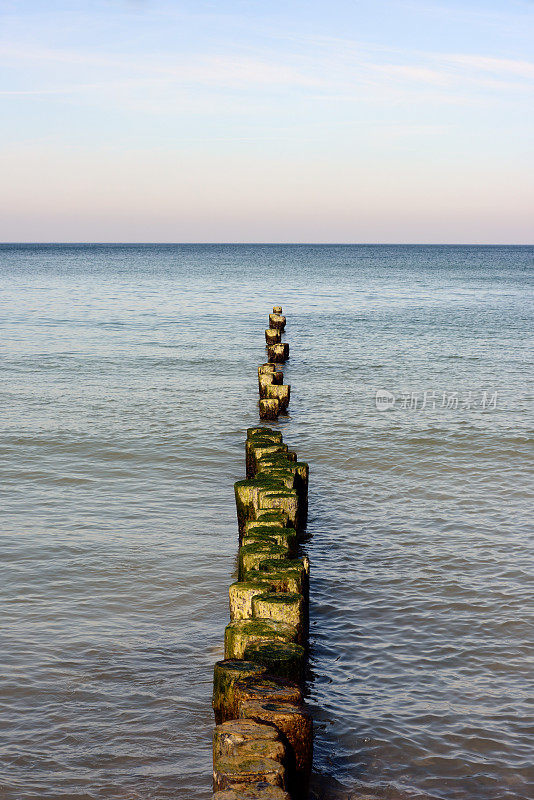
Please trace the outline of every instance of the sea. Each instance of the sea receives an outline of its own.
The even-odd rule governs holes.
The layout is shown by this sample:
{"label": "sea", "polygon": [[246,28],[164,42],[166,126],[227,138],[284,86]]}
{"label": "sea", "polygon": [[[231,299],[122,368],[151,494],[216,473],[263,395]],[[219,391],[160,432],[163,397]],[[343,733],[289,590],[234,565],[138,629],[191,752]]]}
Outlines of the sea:
{"label": "sea", "polygon": [[291,354],[283,372],[291,387],[290,411],[273,424],[310,467],[310,510],[304,550],[311,560],[310,663],[306,692],[315,727],[313,800],[530,800],[534,797],[533,618],[534,247],[523,246],[7,244],[0,246],[0,480],[0,799],[5,800],[205,800],[211,797],[212,671],[220,657],[238,546],[233,483],[243,477],[246,428],[258,424],[257,366],[266,360],[264,333],[272,305],[283,305]]}

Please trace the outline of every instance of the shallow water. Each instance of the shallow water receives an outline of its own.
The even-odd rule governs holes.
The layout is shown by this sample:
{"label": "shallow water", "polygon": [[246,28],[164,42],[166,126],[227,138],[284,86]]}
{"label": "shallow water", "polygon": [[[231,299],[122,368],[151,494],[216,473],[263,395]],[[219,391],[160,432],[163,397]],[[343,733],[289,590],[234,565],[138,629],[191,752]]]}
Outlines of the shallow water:
{"label": "shallow water", "polygon": [[[311,672],[308,692],[316,720],[315,797],[337,800],[369,796],[391,800],[530,800],[534,795],[532,764],[532,522],[532,281],[534,248],[267,246],[1,246],[0,253],[2,371],[0,593],[2,608],[0,694],[0,797],[4,800],[135,798],[202,800],[210,797],[211,670],[220,653],[237,546],[232,482],[242,476],[245,428],[257,421],[256,365],[264,360],[263,331],[269,306],[281,302],[287,314],[291,358],[284,370],[292,387],[291,414],[279,422],[285,437],[311,465],[309,540],[306,547],[312,561]],[[375,408],[376,390],[393,392],[396,403],[386,412]]]}

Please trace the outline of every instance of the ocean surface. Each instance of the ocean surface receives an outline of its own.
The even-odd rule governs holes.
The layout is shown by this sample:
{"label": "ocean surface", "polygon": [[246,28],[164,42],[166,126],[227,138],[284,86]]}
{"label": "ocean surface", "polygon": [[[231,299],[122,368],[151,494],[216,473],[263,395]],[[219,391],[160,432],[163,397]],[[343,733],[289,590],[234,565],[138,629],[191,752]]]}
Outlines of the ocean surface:
{"label": "ocean surface", "polygon": [[533,634],[533,247],[164,245],[160,246],[0,246],[1,423],[0,428],[0,797],[4,800],[165,800],[207,800],[210,796],[212,714],[210,701],[213,664],[220,656],[238,544],[232,483],[243,476],[246,427],[257,424],[257,365],[265,360],[263,333],[271,305],[284,306],[291,357],[284,370],[293,390],[290,414],[278,422],[285,438],[311,466],[309,537],[305,546],[312,563],[309,700],[317,725],[313,797],[325,800],[533,800]]}

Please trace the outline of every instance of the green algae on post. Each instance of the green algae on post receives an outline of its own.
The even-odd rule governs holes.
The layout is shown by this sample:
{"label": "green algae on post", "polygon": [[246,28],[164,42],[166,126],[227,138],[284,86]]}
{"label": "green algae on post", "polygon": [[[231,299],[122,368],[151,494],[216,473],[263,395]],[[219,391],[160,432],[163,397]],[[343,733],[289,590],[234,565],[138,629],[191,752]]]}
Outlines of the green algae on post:
{"label": "green algae on post", "polygon": [[286,642],[282,641],[272,642],[255,641],[248,644],[245,651],[245,659],[260,664],[265,667],[268,674],[299,683],[304,676],[305,648],[296,642]]}
{"label": "green algae on post", "polygon": [[239,748],[251,741],[263,741],[274,742],[279,741],[279,734],[273,727],[264,725],[253,720],[240,720],[235,718],[217,725],[213,733],[213,761],[219,758],[236,754]]}
{"label": "green algae on post", "polygon": [[251,601],[253,618],[269,619],[294,625],[299,633],[298,642],[303,643],[306,627],[306,606],[303,595],[299,593],[281,592],[266,592],[256,594]]}
{"label": "green algae on post", "polygon": [[267,487],[259,489],[257,496],[259,508],[281,509],[287,513],[290,524],[297,530],[299,527],[299,513],[298,496],[296,491],[287,488],[281,489],[273,489]]}
{"label": "green algae on post", "polygon": [[280,763],[269,758],[257,758],[244,755],[236,755],[218,759],[214,762],[213,776],[213,789],[231,789],[240,784],[249,784],[254,781],[260,781],[284,789],[286,785],[286,774],[285,767]]}
{"label": "green algae on post", "polygon": [[283,438],[281,433],[271,428],[261,426],[253,427],[247,429],[247,440],[251,438],[259,437],[260,438],[267,438],[273,441],[283,442],[282,441]]}
{"label": "green algae on post", "polygon": [[262,702],[285,702],[294,704],[298,704],[302,702],[302,690],[296,682],[280,678],[265,676],[266,677],[244,679],[236,684],[235,692],[236,704],[238,709],[241,702],[248,700],[256,700]]}
{"label": "green algae on post", "polygon": [[241,718],[250,718],[262,723],[273,725],[280,731],[293,753],[295,772],[292,783],[294,788],[302,790],[302,796],[307,796],[307,788],[311,771],[313,748],[313,727],[311,715],[303,706],[285,703],[265,702],[251,700],[240,703],[239,713]]}
{"label": "green algae on post", "polygon": [[286,513],[281,510],[259,509],[256,512],[256,521],[266,523],[276,522],[278,520],[282,521],[283,526],[287,526],[288,522],[288,517]]}
{"label": "green algae on post", "polygon": [[220,722],[237,717],[237,709],[235,705],[234,688],[237,681],[245,678],[254,676],[259,677],[267,670],[258,663],[234,659],[227,659],[217,662],[214,667],[213,694],[212,704],[215,714],[216,721]]}
{"label": "green algae on post", "polygon": [[294,554],[297,549],[297,537],[295,529],[291,528],[275,527],[263,526],[265,527],[253,529],[244,533],[242,541],[244,545],[254,542],[267,542],[284,546],[289,553]]}
{"label": "green algae on post", "polygon": [[298,635],[296,628],[285,623],[274,622],[267,620],[239,620],[231,622],[225,628],[225,659],[242,659],[247,645],[253,642],[262,642],[285,641],[294,642]]}
{"label": "green algae on post", "polygon": [[290,385],[283,384],[275,386],[274,381],[272,383],[265,385],[264,389],[266,399],[277,399],[279,402],[281,410],[287,410],[290,400]]}
{"label": "green algae on post", "polygon": [[259,478],[255,477],[245,479],[234,484],[234,489],[239,530],[241,536],[246,522],[255,518],[256,510],[259,506],[259,500],[258,495],[260,490],[269,488],[274,489],[278,488],[283,489],[283,482],[270,478]]}
{"label": "green algae on post", "polygon": [[285,559],[288,555],[288,548],[268,541],[263,542],[257,542],[244,545],[239,550],[239,579],[243,581],[250,570],[255,570],[261,562],[270,559],[278,560]]}
{"label": "green algae on post", "polygon": [[229,588],[229,595],[230,617],[231,621],[242,619],[252,619],[252,600],[255,595],[268,591],[271,585],[269,581],[255,576],[255,580],[234,582]]}
{"label": "green algae on post", "polygon": [[291,800],[290,795],[285,791],[277,787],[269,785],[263,782],[255,782],[228,790],[218,791],[213,794],[213,800]]}

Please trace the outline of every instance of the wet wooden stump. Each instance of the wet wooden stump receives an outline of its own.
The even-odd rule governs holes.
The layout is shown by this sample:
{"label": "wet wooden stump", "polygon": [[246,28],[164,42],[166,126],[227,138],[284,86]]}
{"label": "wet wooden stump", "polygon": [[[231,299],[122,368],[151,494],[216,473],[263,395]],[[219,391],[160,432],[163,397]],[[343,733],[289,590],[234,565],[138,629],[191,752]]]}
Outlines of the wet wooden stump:
{"label": "wet wooden stump", "polygon": [[280,441],[273,441],[271,437],[263,436],[255,436],[247,439],[245,450],[246,474],[248,478],[254,477],[257,471],[259,460],[263,457],[269,455],[288,453],[288,446]]}
{"label": "wet wooden stump", "polygon": [[[265,399],[279,399],[275,393],[271,398],[268,393],[270,391],[269,387],[276,386],[281,386],[283,382],[283,373],[278,371],[260,374],[258,380],[260,398]],[[280,402],[284,399],[285,394],[284,390],[279,392],[282,399]]]}
{"label": "wet wooden stump", "polygon": [[284,679],[267,676],[259,678],[252,678],[241,681],[236,684],[235,694],[238,711],[240,703],[249,700],[256,700],[262,702],[282,702],[294,704],[298,704],[302,703],[302,690],[298,683]]}
{"label": "wet wooden stump", "polygon": [[263,782],[255,782],[251,784],[229,790],[222,791],[218,791],[213,794],[213,800],[291,800],[290,795],[282,789],[267,784]]}
{"label": "wet wooden stump", "polygon": [[260,664],[265,667],[269,675],[299,683],[303,679],[305,667],[305,647],[294,642],[265,642],[257,641],[248,643],[245,652],[245,660]]}
{"label": "wet wooden stump", "polygon": [[239,720],[236,713],[236,718],[217,725],[213,734],[213,760],[229,756],[235,755],[243,745],[253,742],[263,741],[268,742],[280,742],[279,734],[274,727],[258,723],[253,720]]}
{"label": "wet wooden stump", "polygon": [[252,570],[256,570],[261,562],[267,559],[282,560],[287,558],[289,554],[288,548],[282,545],[275,544],[274,542],[264,541],[266,542],[256,542],[243,545],[239,551],[238,574],[241,581],[245,580],[248,573]]}
{"label": "wet wooden stump", "polygon": [[229,623],[225,629],[225,659],[243,659],[246,648],[252,642],[272,643],[278,641],[294,642],[298,636],[298,632],[294,626],[279,622],[273,622],[269,620],[237,620]]}
{"label": "wet wooden stump", "polygon": [[280,402],[276,399],[261,399],[259,402],[259,415],[261,419],[274,420],[278,417],[280,409]]}
{"label": "wet wooden stump", "polygon": [[269,328],[265,330],[265,336],[266,344],[268,345],[280,343],[281,339],[281,333],[282,333],[280,329],[273,328]]}
{"label": "wet wooden stump", "polygon": [[277,329],[281,331],[285,330],[286,324],[286,318],[283,314],[273,313],[269,315],[269,329]]}
{"label": "wet wooden stump", "polygon": [[245,785],[255,782],[262,782],[282,788],[286,788],[286,771],[284,765],[272,759],[237,754],[233,756],[218,759],[214,762],[213,775],[213,790],[237,788],[240,784]]}
{"label": "wet wooden stump", "polygon": [[284,363],[289,357],[289,346],[288,342],[278,343],[279,344],[268,345],[267,350],[269,363],[276,364],[280,363]]}
{"label": "wet wooden stump", "polygon": [[230,617],[231,621],[247,619],[252,619],[252,600],[255,595],[264,593],[269,590],[271,583],[267,580],[255,576],[255,580],[234,582],[229,588],[229,595]]}
{"label": "wet wooden stump", "polygon": [[264,702],[252,700],[240,703],[239,713],[241,718],[253,719],[260,723],[271,724],[275,726],[282,736],[282,740],[286,742],[294,757],[294,774],[290,776],[292,787],[299,797],[307,797],[307,792],[311,770],[313,751],[313,727],[311,715],[303,706],[286,703]]}
{"label": "wet wooden stump", "polygon": [[283,308],[282,310],[282,306],[274,306],[273,309],[273,314],[282,314]]}
{"label": "wet wooden stump", "polygon": [[[299,510],[298,493],[293,489],[272,489],[269,487],[259,489],[257,496],[258,507],[262,509],[280,509],[286,512],[291,526],[298,530],[300,526]],[[263,480],[269,480],[266,476]]]}
{"label": "wet wooden stump", "polygon": [[212,704],[215,713],[216,723],[237,717],[237,707],[235,703],[234,689],[237,681],[254,676],[258,677],[266,673],[266,668],[257,662],[250,662],[246,660],[227,659],[216,663],[214,667],[213,694]]}
{"label": "wet wooden stump", "polygon": [[267,477],[261,478],[254,477],[239,481],[234,484],[234,490],[236,502],[236,507],[240,539],[242,535],[245,523],[256,518],[256,512],[259,507],[259,491],[267,489],[284,489],[283,482]]}
{"label": "wet wooden stump", "polygon": [[258,367],[258,376],[263,373],[267,373],[276,371],[276,366],[272,363],[264,363]]}
{"label": "wet wooden stump", "polygon": [[288,517],[286,513],[279,509],[275,510],[267,509],[257,509],[256,514],[255,520],[259,523],[266,523],[270,524],[272,522],[281,521],[284,526],[288,526]]}
{"label": "wet wooden stump", "polygon": [[242,541],[243,545],[262,542],[280,545],[285,547],[288,553],[294,555],[297,550],[297,537],[295,529],[266,525],[249,530],[245,530]]}
{"label": "wet wooden stump", "polygon": [[266,592],[261,594],[257,594],[253,597],[251,602],[253,618],[268,619],[275,621],[288,623],[296,627],[299,634],[297,642],[301,644],[304,642],[307,629],[306,618],[307,620],[306,605],[303,595],[299,593]]}
{"label": "wet wooden stump", "polygon": [[[279,401],[280,409],[282,412],[287,410],[290,400],[290,392],[291,388],[290,385],[282,384],[276,384],[275,386],[274,381],[264,386],[265,398],[270,399],[276,399]],[[275,375],[279,373],[272,373]]]}

